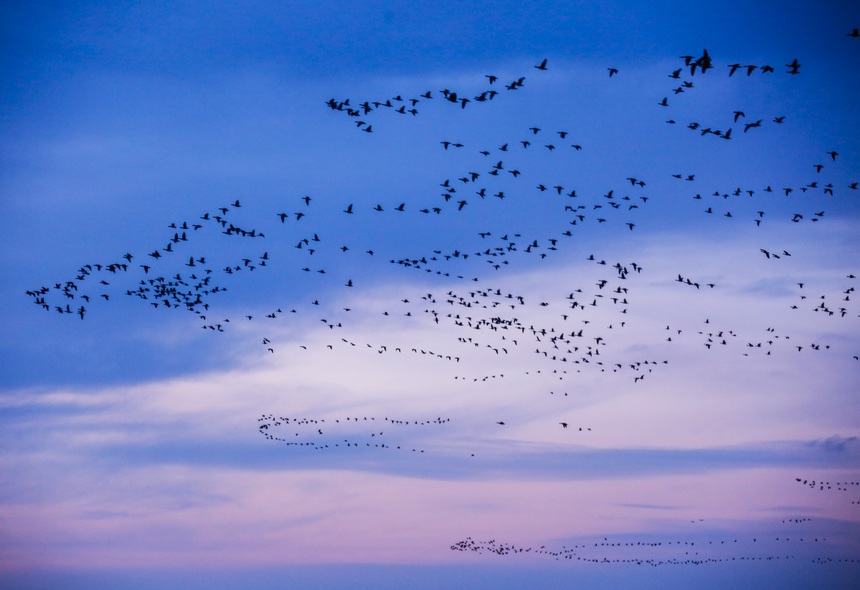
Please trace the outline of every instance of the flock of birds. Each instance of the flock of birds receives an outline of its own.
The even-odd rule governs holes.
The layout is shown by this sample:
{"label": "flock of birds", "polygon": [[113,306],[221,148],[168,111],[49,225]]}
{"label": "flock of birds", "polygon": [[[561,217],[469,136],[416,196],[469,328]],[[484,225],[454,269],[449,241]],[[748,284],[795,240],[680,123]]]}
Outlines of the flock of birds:
{"label": "flock of birds", "polygon": [[[696,269],[679,269],[672,276],[656,276],[638,261],[608,259],[582,250],[574,238],[582,231],[611,226],[635,233],[644,212],[662,198],[649,190],[652,180],[635,175],[617,179],[602,192],[581,191],[563,177],[527,183],[529,165],[538,150],[542,158],[573,157],[589,148],[587,139],[565,129],[544,129],[536,125],[513,131],[509,140],[495,145],[441,137],[438,146],[462,168],[413,198],[388,201],[344,200],[333,209],[319,204],[331,200],[309,195],[291,198],[281,210],[259,213],[238,200],[188,219],[171,222],[164,237],[149,250],[82,264],[72,277],[26,291],[38,308],[70,317],[88,318],[94,308],[125,296],[161,312],[178,309],[193,314],[204,331],[221,334],[237,323],[261,324],[259,340],[264,355],[293,354],[310,349],[376,357],[413,355],[450,368],[453,381],[478,384],[515,375],[554,381],[546,394],[575,399],[567,387],[579,372],[615,375],[635,385],[671,364],[672,347],[711,353],[723,348],[741,357],[787,354],[843,354],[859,360],[857,351],[838,350],[838,342],[804,340],[782,328],[759,329],[701,315],[697,321],[669,321],[649,341],[662,344],[662,357],[612,346],[616,336],[634,325],[639,295],[657,280],[694,298],[720,292],[721,277]],[[671,173],[679,192],[706,217],[761,228],[772,219],[820,226],[827,216],[819,201],[807,198],[787,201],[795,209],[785,214],[786,200],[799,195],[836,199],[858,189],[858,181],[840,185],[827,173],[843,164],[838,152],[830,149],[809,162],[807,183],[699,188],[696,170]],[[317,451],[380,449],[425,453],[425,449],[392,439],[392,432],[446,425],[451,419],[405,420],[348,417],[307,419],[262,414],[257,429],[266,440]],[[790,560],[793,553],[717,554],[705,549],[717,541],[607,542],[548,549],[466,539],[450,547],[458,551],[507,555],[527,553],[598,563],[622,561],[652,565],[699,564],[732,560]],[[445,348],[386,340],[387,330],[377,330],[373,342],[352,332],[349,290],[366,285],[358,269],[381,262],[397,272],[417,272],[438,281],[439,287],[379,303],[378,321],[436,329],[448,337]],[[357,129],[369,135],[380,130],[386,115],[417,118],[429,108],[474,109],[528,88],[525,74],[506,81],[488,74],[478,92],[450,88],[366,100],[330,99],[326,104],[335,113],[352,119]],[[467,237],[452,231],[443,244],[427,245],[424,251],[403,252],[372,241],[375,231],[395,232],[426,219],[446,218],[538,199],[553,218],[538,235],[515,227],[475,227]],[[268,272],[292,273],[321,294],[238,315],[220,312],[218,302],[241,281],[251,282]],[[767,64],[717,63],[706,50],[700,56],[684,55],[680,66],[667,73],[672,92],[655,103],[665,110],[699,89],[697,80],[721,71],[729,77],[778,76],[779,68]],[[542,298],[507,287],[505,271],[555,257],[577,260],[591,270],[578,277],[567,277],[562,293]],[[854,299],[856,275],[847,274],[837,292],[815,287],[813,281],[797,282],[791,312],[817,314],[821,321],[855,321],[860,315]],[[733,141],[789,122],[784,114],[751,115],[736,109],[713,121],[665,121],[705,137]],[[278,336],[293,317],[318,321],[328,329],[328,342],[300,343]],[[793,254],[778,244],[759,248],[765,261],[784,264]],[[592,428],[561,415],[553,427],[567,433],[592,432]],[[328,230],[334,216],[339,223],[374,227],[357,235]],[[860,482],[831,483],[796,479],[810,488],[848,490]],[[803,65],[796,58],[785,63],[784,75],[801,75]],[[533,358],[525,372],[506,360]],[[224,245],[205,252],[203,235]],[[533,67],[540,76],[551,69],[546,58]],[[501,415],[491,422],[504,429],[512,419]],[[793,542],[825,543],[811,535]],[[757,541],[734,541],[730,544],[747,548]],[[464,164],[466,151],[481,165]],[[617,68],[609,67],[609,78],[624,76]]]}
{"label": "flock of birds", "polygon": [[536,556],[558,560],[566,560],[594,564],[625,564],[658,566],[694,566],[734,562],[790,561],[807,558],[811,563],[822,565],[836,563],[859,564],[860,558],[823,556],[814,552],[828,549],[828,539],[809,533],[799,533],[795,531],[787,536],[709,539],[698,537],[685,540],[611,540],[607,537],[591,542],[552,547],[545,545],[535,546],[521,546],[492,539],[488,541],[477,541],[469,537],[450,546],[451,551],[479,554],[493,554],[499,556]]}
{"label": "flock of birds", "polygon": [[[852,481],[834,482],[811,479],[806,479],[798,477],[796,481],[812,490],[816,490],[820,492],[860,492],[860,481]],[[860,505],[860,499],[853,500],[849,503],[856,505]]]}
{"label": "flock of birds", "polygon": [[389,430],[420,427],[432,425],[444,425],[451,419],[438,417],[431,420],[401,420],[385,417],[378,421],[373,417],[349,417],[324,419],[294,418],[264,414],[258,419],[258,431],[268,440],[291,446],[307,447],[316,450],[351,448],[402,450],[420,453],[424,453],[424,449],[399,445],[395,442],[387,443],[391,436],[383,440],[386,430],[376,430],[381,425]]}

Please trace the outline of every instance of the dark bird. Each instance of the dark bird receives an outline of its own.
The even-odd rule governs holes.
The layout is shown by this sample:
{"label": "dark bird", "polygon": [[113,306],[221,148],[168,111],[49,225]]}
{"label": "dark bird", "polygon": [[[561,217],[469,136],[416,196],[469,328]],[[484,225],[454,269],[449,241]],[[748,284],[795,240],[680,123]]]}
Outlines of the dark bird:
{"label": "dark bird", "polygon": [[547,69],[547,59],[544,59],[539,65],[533,66],[537,69],[542,71],[546,71]]}
{"label": "dark bird", "polygon": [[760,119],[752,123],[749,123],[744,125],[744,132],[746,133],[749,129],[754,128],[760,127],[762,122],[762,120]]}
{"label": "dark bird", "polygon": [[790,64],[786,64],[786,67],[788,67],[787,73],[792,74],[798,74],[800,65],[796,58]]}

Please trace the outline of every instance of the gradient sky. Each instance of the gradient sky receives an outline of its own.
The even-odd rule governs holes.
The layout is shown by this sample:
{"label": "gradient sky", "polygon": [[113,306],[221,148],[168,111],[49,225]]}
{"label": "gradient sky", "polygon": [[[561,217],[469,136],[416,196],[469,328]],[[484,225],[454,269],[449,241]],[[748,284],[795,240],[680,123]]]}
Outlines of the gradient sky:
{"label": "gradient sky", "polygon": [[[860,88],[860,10],[845,3],[518,2],[320,2],[61,3],[0,7],[0,194],[3,337],[0,341],[0,585],[12,588],[270,588],[488,588],[556,587],[847,588],[860,577],[860,207],[857,99]],[[682,56],[698,59],[707,48],[712,69],[692,73]],[[159,297],[157,287],[173,282],[191,298]]]}

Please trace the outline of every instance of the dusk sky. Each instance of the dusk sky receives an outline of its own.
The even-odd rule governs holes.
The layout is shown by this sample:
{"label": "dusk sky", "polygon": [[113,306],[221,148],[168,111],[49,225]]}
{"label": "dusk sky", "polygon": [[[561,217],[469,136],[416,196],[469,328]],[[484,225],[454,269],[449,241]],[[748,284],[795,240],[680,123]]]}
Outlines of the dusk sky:
{"label": "dusk sky", "polygon": [[860,577],[860,87],[860,9],[848,2],[617,2],[109,2],[5,3],[0,9],[0,195],[3,334],[0,343],[0,585],[4,588],[470,588],[853,588]]}

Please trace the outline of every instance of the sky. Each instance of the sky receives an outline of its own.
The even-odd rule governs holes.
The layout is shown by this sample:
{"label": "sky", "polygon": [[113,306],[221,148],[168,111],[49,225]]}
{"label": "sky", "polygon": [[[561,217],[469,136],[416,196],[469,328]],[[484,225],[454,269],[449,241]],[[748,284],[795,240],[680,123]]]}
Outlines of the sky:
{"label": "sky", "polygon": [[860,575],[860,163],[856,98],[860,89],[860,10],[846,2],[647,3],[619,2],[276,2],[79,2],[3,5],[0,28],[0,261],[3,335],[0,345],[0,586],[12,588],[272,588],[503,588],[579,586],[590,588],[849,588]]}

